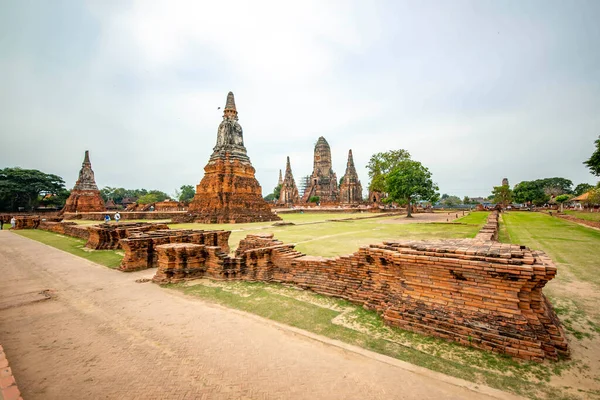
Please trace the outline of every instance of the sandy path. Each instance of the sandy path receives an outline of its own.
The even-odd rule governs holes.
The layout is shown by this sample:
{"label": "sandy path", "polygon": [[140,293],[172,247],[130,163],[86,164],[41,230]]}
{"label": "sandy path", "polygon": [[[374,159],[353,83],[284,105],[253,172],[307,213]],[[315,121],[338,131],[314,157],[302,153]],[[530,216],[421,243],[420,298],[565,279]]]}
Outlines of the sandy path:
{"label": "sandy path", "polygon": [[[150,283],[134,283],[135,279],[151,275],[148,271],[130,274],[114,271],[9,232],[0,231],[0,341],[5,349],[24,399],[196,399],[200,398],[271,399],[474,399],[491,397],[459,386],[462,382],[451,378],[439,381],[432,372],[411,372],[378,355],[360,354],[294,333],[264,320],[183,296]],[[44,301],[37,293],[50,288],[53,298]],[[512,397],[490,389],[486,393],[507,398]]]}

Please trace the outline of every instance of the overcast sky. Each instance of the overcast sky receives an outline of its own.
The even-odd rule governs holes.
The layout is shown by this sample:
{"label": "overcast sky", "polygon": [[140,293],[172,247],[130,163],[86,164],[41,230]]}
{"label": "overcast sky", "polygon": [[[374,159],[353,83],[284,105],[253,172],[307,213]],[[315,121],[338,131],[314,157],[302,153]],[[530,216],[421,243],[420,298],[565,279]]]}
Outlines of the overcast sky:
{"label": "overcast sky", "polygon": [[593,153],[593,143],[600,132],[600,1],[340,1],[80,1],[8,0],[0,3],[0,167],[18,166],[61,175],[70,189],[77,178],[85,149],[89,149],[98,187],[155,188],[171,193],[183,184],[198,184],[213,148],[228,90],[234,92],[247,149],[265,196],[272,191],[289,155],[296,180],[312,172],[313,148],[318,136],[324,136],[331,146],[334,170],[340,178],[344,174],[348,150],[353,149],[355,164],[365,191],[368,183],[366,164],[373,153],[402,148],[430,169],[442,193],[485,197],[506,176],[512,185],[521,181],[557,176],[569,178],[576,184],[597,182],[582,163]]}

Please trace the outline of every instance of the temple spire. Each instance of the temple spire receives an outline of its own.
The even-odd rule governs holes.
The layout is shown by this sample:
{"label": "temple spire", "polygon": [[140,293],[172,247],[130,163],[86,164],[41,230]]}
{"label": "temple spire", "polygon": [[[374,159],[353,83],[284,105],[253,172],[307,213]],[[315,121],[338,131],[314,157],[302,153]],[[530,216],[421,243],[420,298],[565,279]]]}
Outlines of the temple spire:
{"label": "temple spire", "polygon": [[355,168],[354,165],[352,150],[350,148],[348,155],[347,168]]}
{"label": "temple spire", "polygon": [[227,96],[226,105],[224,111],[224,117],[237,117],[237,111],[235,103],[234,94],[230,91]]}
{"label": "temple spire", "polygon": [[83,164],[91,164],[89,157],[89,150],[86,150],[85,153]]}
{"label": "temple spire", "polygon": [[[282,170],[280,168],[279,172],[279,176],[278,185],[281,186],[283,182],[282,174]],[[288,164],[289,162],[289,156],[288,158]]]}

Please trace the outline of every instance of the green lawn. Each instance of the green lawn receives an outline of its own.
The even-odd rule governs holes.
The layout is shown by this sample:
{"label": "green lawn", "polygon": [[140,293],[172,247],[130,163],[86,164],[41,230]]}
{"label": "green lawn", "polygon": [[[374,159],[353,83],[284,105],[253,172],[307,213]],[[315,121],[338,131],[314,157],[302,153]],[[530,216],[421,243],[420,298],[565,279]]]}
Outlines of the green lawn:
{"label": "green lawn", "polygon": [[283,216],[284,220],[292,222],[298,225],[276,227],[269,223],[235,224],[177,224],[171,225],[171,229],[216,229],[233,230],[229,241],[232,251],[236,249],[240,240],[252,233],[273,233],[276,238],[286,243],[297,243],[297,250],[309,255],[330,256],[346,255],[355,252],[361,246],[380,242],[384,240],[474,237],[485,220],[485,215],[477,215],[467,222],[471,225],[415,223],[405,224],[397,222],[406,216],[399,216],[335,222],[326,220],[330,218],[346,218],[358,216],[351,214],[288,214]]}
{"label": "green lawn", "polygon": [[123,257],[122,253],[114,250],[90,250],[85,248],[85,240],[62,235],[56,233],[40,230],[16,230],[12,232],[43,243],[56,248],[86,259],[93,262],[112,268],[118,268]]}
{"label": "green lawn", "polygon": [[563,213],[580,219],[591,221],[600,221],[600,212],[587,212],[579,211],[567,210]]}
{"label": "green lawn", "polygon": [[486,223],[488,215],[491,214],[487,211],[474,211],[467,215],[457,219],[453,221],[468,224],[475,224],[479,226],[481,226]]}

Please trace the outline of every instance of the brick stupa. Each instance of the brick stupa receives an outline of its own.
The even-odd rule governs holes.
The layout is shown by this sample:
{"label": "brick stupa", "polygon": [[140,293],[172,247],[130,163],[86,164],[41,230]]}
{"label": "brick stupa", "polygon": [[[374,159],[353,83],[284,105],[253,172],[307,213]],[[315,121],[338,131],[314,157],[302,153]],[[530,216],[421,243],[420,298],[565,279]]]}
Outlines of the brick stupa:
{"label": "brick stupa", "polygon": [[308,202],[311,197],[318,196],[321,203],[334,203],[338,202],[338,186],[337,177],[332,168],[331,151],[328,143],[322,135],[316,143],[314,151],[314,166],[312,175],[310,177],[309,185],[306,189],[301,202]]}
{"label": "brick stupa", "polygon": [[238,122],[238,116],[233,93],[229,91],[222,121],[218,129],[217,141],[208,163],[205,167],[205,175],[196,188],[196,193],[188,209],[193,221],[203,223],[241,223],[282,220],[274,214],[262,196],[262,189],[255,177],[255,170],[251,163],[244,145],[242,128]]}
{"label": "brick stupa", "polygon": [[291,205],[299,202],[299,193],[292,173],[289,156],[287,158],[285,177],[281,185],[280,196],[278,202],[281,204]]}
{"label": "brick stupa", "polygon": [[86,150],[81,170],[80,170],[78,179],[69,196],[61,213],[90,212],[102,212],[106,210],[105,204],[103,200],[96,184],[94,174],[89,157],[89,151]]}
{"label": "brick stupa", "polygon": [[352,150],[349,150],[347,165],[347,167],[340,186],[339,195],[340,203],[347,204],[356,204],[362,202],[362,186],[356,171],[353,159]]}

